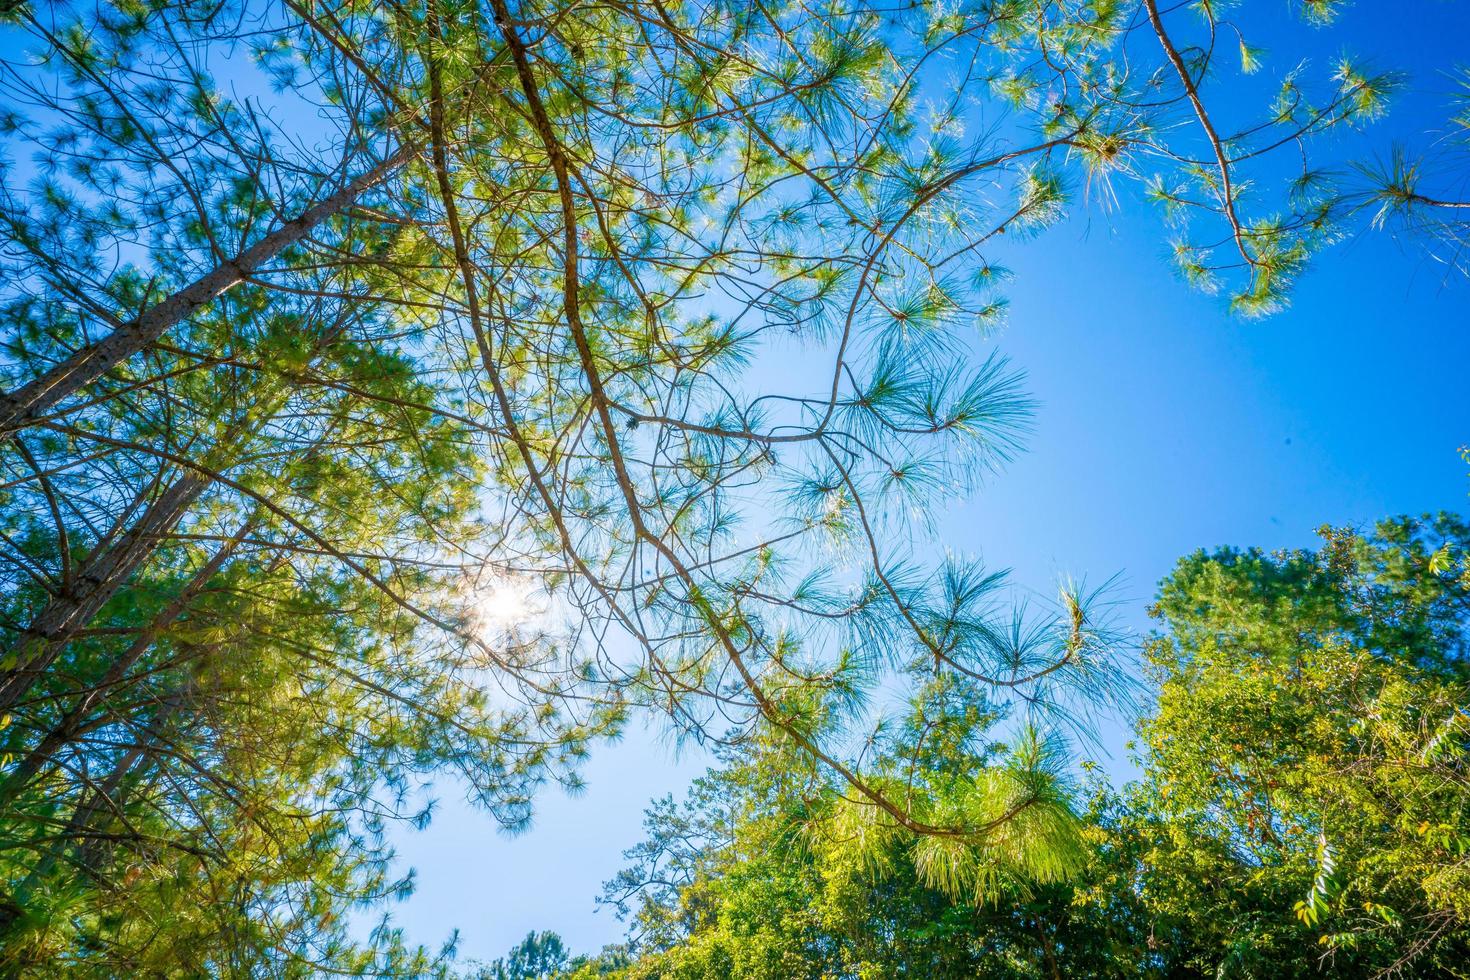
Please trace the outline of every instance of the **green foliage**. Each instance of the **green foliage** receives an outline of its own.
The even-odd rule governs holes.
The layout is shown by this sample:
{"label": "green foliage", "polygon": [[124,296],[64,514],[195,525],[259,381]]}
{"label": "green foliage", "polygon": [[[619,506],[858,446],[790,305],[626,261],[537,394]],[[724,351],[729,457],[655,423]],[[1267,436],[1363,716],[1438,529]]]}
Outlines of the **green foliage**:
{"label": "green foliage", "polygon": [[[620,977],[726,977],[1055,976],[1101,971],[1137,940],[1114,912],[1070,900],[1074,883],[1101,874],[1106,861],[1096,839],[1083,843],[1087,820],[1063,806],[1051,812],[1068,826],[1062,837],[1005,833],[994,838],[947,841],[936,851],[931,838],[881,831],[853,822],[837,788],[807,781],[791,786],[793,763],[773,746],[697,780],[685,805],[662,800],[648,812],[649,840],[627,853],[633,864],[607,885],[604,899],[632,917],[632,937],[642,954]],[[976,755],[952,745],[934,751],[950,771],[985,775],[1036,761],[1017,757],[1035,751],[1035,736],[1025,736],[1018,747],[986,746]],[[939,859],[959,871],[934,872]],[[1068,872],[1065,884],[1054,875],[1060,865]]]}
{"label": "green foliage", "polygon": [[479,980],[554,980],[558,978],[587,978],[604,975],[626,964],[617,951],[610,951],[597,957],[573,956],[567,952],[559,936],[553,932],[532,932],[506,955],[479,969],[475,976]]}
{"label": "green foliage", "polygon": [[[1372,535],[1325,528],[1321,551],[1199,553],[1183,560],[1162,586],[1155,611],[1164,627],[1147,646],[1148,670],[1158,685],[1157,709],[1140,726],[1142,777],[1117,791],[1092,781],[1082,813],[1063,774],[1047,774],[1052,816],[1066,821],[1066,832],[1013,822],[992,839],[956,840],[918,836],[853,819],[836,786],[791,781],[796,767],[773,747],[753,757],[741,756],[698,782],[682,807],[664,799],[648,811],[648,839],[627,854],[633,863],[607,886],[605,898],[630,917],[638,959],[622,975],[630,977],[1151,976],[1460,976],[1470,943],[1466,770],[1470,760],[1467,583],[1434,556],[1465,553],[1470,527],[1456,517],[1384,521]],[[924,751],[921,785],[943,785],[953,776],[990,786],[1020,763],[1033,780],[1048,769],[1034,757],[1043,745],[1029,732],[1010,748],[935,731]]]}
{"label": "green foliage", "polygon": [[468,975],[477,980],[591,980],[618,972],[629,965],[628,958],[620,947],[610,947],[596,956],[572,955],[568,953],[559,935],[553,932],[536,932],[532,931],[504,956],[477,968]]}
{"label": "green foliage", "polygon": [[1144,725],[1145,778],[1130,790],[1131,821],[1146,844],[1141,885],[1148,911],[1172,925],[1160,947],[1201,971],[1221,965],[1220,948],[1237,972],[1276,976],[1312,974],[1324,967],[1350,977],[1403,969],[1415,975],[1455,975],[1470,940],[1464,858],[1470,839],[1466,770],[1470,669],[1467,665],[1467,583],[1445,556],[1465,554],[1470,528],[1456,517],[1385,521],[1371,536],[1325,527],[1322,550],[1268,555],[1253,551],[1195,555],[1183,561],[1161,591],[1156,611],[1168,630],[1148,646],[1148,662],[1160,686],[1157,714]]}

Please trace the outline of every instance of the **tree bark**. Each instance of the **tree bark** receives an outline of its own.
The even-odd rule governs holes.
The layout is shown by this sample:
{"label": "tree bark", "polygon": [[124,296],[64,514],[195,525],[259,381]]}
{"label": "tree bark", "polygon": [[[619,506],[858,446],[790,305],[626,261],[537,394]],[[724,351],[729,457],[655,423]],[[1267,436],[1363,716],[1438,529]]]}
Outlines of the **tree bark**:
{"label": "tree bark", "polygon": [[132,667],[154,645],[165,630],[178,620],[192,602],[227,561],[255,524],[248,519],[234,535],[220,546],[205,564],[198,569],[175,598],[161,610],[109,667],[105,674],[88,690],[77,701],[6,777],[0,792],[0,811],[7,807],[61,748],[71,742],[82,729],[95,707],[106,700]]}
{"label": "tree bark", "polygon": [[157,341],[169,329],[251,275],[286,248],[304,239],[316,226],[354,203],[357,198],[410,159],[417,149],[407,143],[394,154],[241,252],[133,319],[119,325],[110,334],[83,347],[44,374],[10,392],[0,395],[0,437],[27,428],[67,397]]}
{"label": "tree bark", "polygon": [[[66,645],[124,585],[213,482],[203,468],[185,473],[149,504],[142,517],[112,542],[99,545],[75,575],[70,587],[53,596],[0,659],[0,716],[8,714],[63,651]],[[230,425],[206,460],[224,459],[223,467],[228,469],[230,452],[242,438],[248,438],[261,419],[275,416],[289,396],[290,388],[280,381],[267,386],[257,400],[255,410]],[[314,357],[322,353],[342,335],[346,319],[339,319],[315,339]]]}
{"label": "tree bark", "polygon": [[113,542],[95,553],[77,575],[71,589],[52,598],[15,641],[3,660],[11,666],[0,674],[0,715],[8,714],[58,656],[69,640],[95,616],[157,547],[159,540],[170,532],[212,481],[198,472],[189,472],[175,480],[147,506],[142,516]]}

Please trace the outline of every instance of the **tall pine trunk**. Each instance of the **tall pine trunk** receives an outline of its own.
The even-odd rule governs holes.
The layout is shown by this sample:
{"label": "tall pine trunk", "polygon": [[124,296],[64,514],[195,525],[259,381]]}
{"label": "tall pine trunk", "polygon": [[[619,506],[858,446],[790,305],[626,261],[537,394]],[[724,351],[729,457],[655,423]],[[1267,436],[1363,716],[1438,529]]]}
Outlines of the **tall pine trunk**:
{"label": "tall pine trunk", "polygon": [[94,708],[107,700],[129,671],[153,646],[164,632],[177,621],[193,601],[220,570],[255,525],[254,520],[247,520],[236,533],[219,547],[206,563],[196,570],[184,587],[137,635],[100,677],[6,776],[0,791],[0,811],[9,805],[64,746],[69,745],[88,724]]}
{"label": "tall pine trunk", "polygon": [[69,590],[52,597],[16,640],[4,658],[9,667],[0,674],[0,715],[8,714],[52,664],[75,634],[87,624],[156,550],[161,540],[174,528],[212,481],[201,473],[189,472],[175,480],[147,506],[141,517],[109,544],[94,552],[80,570]]}
{"label": "tall pine trunk", "polygon": [[[20,702],[76,635],[129,580],[133,574],[159,546],[214,480],[201,469],[187,471],[149,504],[141,518],[112,541],[98,546],[83,564],[69,589],[51,598],[0,659],[0,716],[7,714]],[[290,387],[280,380],[268,385],[257,400],[255,411],[232,423],[206,458],[206,464],[217,460],[220,465],[212,469],[228,469],[240,441],[249,438],[262,419],[273,417],[289,399]],[[340,337],[347,321],[342,317],[317,337],[313,356],[321,354]]]}
{"label": "tall pine trunk", "polygon": [[157,341],[166,331],[254,273],[283,250],[307,237],[318,225],[352,205],[365,191],[377,184],[412,157],[416,149],[407,143],[391,156],[238,254],[131,320],[121,324],[108,335],[85,346],[41,376],[0,397],[0,436],[24,429],[75,392]]}

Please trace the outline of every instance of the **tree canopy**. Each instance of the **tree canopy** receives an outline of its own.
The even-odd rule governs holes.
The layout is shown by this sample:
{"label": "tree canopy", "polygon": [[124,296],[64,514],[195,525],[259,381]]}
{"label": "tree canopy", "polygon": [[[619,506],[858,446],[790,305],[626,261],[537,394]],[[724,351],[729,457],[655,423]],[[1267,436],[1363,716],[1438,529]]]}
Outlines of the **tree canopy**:
{"label": "tree canopy", "polygon": [[[642,978],[784,977],[1463,976],[1470,945],[1470,798],[1465,785],[1470,753],[1470,635],[1470,527],[1459,517],[1383,521],[1372,534],[1324,527],[1321,549],[1268,554],[1230,549],[1187,556],[1160,588],[1146,661],[1159,696],[1139,726],[1139,777],[1115,790],[1096,774],[1057,805],[1070,831],[1052,839],[1034,829],[995,842],[983,891],[956,860],[924,838],[864,835],[832,817],[845,789],[833,782],[784,786],[795,767],[774,747],[735,759],[698,781],[683,802],[659,800],[647,812],[647,839],[627,853],[629,863],[603,895],[630,922],[631,965],[606,960],[568,967],[558,975]],[[995,764],[1035,745],[966,747],[940,739],[925,771]]]}
{"label": "tree canopy", "polygon": [[[409,889],[383,838],[389,823],[430,818],[423,782],[450,771],[504,828],[524,826],[540,785],[578,785],[580,760],[636,711],[660,715],[678,736],[783,760],[774,785],[862,846],[859,865],[909,867],[914,887],[974,901],[1064,882],[1088,865],[1069,740],[1094,711],[1127,703],[1133,689],[1102,592],[1068,584],[1051,608],[1013,606],[1002,575],[943,549],[929,518],[1018,453],[1033,409],[1020,375],[986,340],[1005,312],[1006,257],[1073,210],[1152,199],[1181,274],[1248,317],[1279,309],[1311,256],[1365,223],[1411,229],[1454,266],[1465,208],[1405,151],[1386,170],[1340,158],[1332,135],[1377,119],[1401,78],[1347,59],[1315,74],[1283,68],[1254,120],[1228,126],[1208,110],[1212,90],[1260,69],[1247,10],[1070,0],[974,0],[953,4],[403,0],[7,0],[0,25],[0,387],[0,965],[22,975],[434,974],[450,957],[408,945],[388,919],[365,936],[351,924]],[[1338,2],[1317,0],[1297,12],[1327,31]],[[1327,883],[1305,910],[1316,921],[1335,892]]]}

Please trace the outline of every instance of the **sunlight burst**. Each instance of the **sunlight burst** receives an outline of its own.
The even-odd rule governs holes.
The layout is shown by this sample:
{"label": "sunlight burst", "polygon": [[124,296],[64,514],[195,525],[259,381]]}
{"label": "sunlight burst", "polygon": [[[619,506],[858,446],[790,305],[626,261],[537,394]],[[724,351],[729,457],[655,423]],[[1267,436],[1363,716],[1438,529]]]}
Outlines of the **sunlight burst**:
{"label": "sunlight burst", "polygon": [[538,584],[531,578],[511,575],[495,575],[467,585],[465,598],[468,615],[473,626],[483,634],[497,635],[508,632],[516,632],[530,623],[542,617],[546,610]]}

